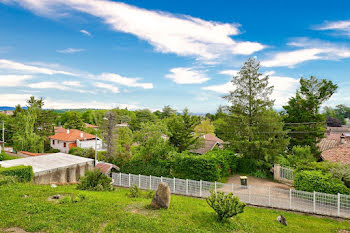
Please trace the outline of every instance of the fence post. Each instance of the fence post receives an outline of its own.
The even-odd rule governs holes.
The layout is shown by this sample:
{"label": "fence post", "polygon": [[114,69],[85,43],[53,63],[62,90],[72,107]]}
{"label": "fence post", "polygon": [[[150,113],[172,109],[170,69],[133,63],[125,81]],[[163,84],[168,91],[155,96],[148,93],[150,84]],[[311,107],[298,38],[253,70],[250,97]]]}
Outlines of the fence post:
{"label": "fence post", "polygon": [[128,185],[130,188],[131,184],[131,174],[129,173]]}
{"label": "fence post", "polygon": [[289,196],[289,209],[292,209],[292,189],[290,189]]}
{"label": "fence post", "polygon": [[215,187],[214,188],[216,194],[217,191],[217,185],[215,180]]}
{"label": "fence post", "polygon": [[268,195],[269,206],[271,206],[271,187],[269,187],[269,197]]}
{"label": "fence post", "polygon": [[161,175],[161,182],[163,182],[163,177]]}
{"label": "fence post", "polygon": [[186,195],[188,195],[188,179],[186,179]]}
{"label": "fence post", "polygon": [[121,179],[122,173],[118,173],[120,174],[119,179],[120,186],[122,186]]}
{"label": "fence post", "polygon": [[202,197],[202,180],[200,180],[200,197]]}
{"label": "fence post", "polygon": [[313,212],[316,213],[316,193],[314,190],[313,197]]}
{"label": "fence post", "polygon": [[152,189],[151,183],[152,179],[150,174],[149,188],[151,191]]}
{"label": "fence post", "polygon": [[337,206],[337,213],[339,217],[340,215],[340,193],[338,193]]}
{"label": "fence post", "polygon": [[141,188],[141,175],[139,173],[139,188]]}
{"label": "fence post", "polygon": [[174,176],[173,182],[174,181],[173,188],[173,190],[174,188],[173,193],[175,193],[176,187],[176,178]]}

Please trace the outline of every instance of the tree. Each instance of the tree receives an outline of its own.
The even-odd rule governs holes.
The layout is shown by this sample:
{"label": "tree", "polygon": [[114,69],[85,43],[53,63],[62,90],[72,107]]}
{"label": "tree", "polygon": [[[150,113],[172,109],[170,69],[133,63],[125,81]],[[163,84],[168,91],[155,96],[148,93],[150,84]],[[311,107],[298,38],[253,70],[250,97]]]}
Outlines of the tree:
{"label": "tree", "polygon": [[194,146],[195,146],[198,141],[198,137],[194,136],[194,129],[197,124],[198,124],[198,120],[199,119],[194,116],[192,116],[188,113],[188,109],[185,109],[182,115],[177,116],[173,115],[169,120],[168,122],[168,126],[171,136],[170,134],[169,142],[178,149],[179,152],[181,152],[189,149]]}
{"label": "tree", "polygon": [[44,105],[44,101],[42,97],[39,98],[41,99],[37,99],[33,96],[32,95],[28,101],[27,99],[27,105],[28,103],[27,107],[30,108],[28,107],[33,107],[34,105],[40,109],[42,109],[42,108]]}
{"label": "tree", "polygon": [[102,122],[101,129],[103,133],[104,140],[106,141],[107,145],[107,155],[106,157],[108,160],[112,158],[115,151],[115,141],[117,136],[116,133],[116,127],[117,121],[116,114],[112,111],[107,111],[104,118],[104,121]]}
{"label": "tree", "polygon": [[341,119],[340,121],[338,118],[330,117],[332,116],[327,116],[326,121],[327,126],[332,127],[341,127],[342,125]]}
{"label": "tree", "polygon": [[142,110],[137,110],[135,111],[136,117],[132,118],[129,124],[132,130],[138,130],[141,128],[141,124],[147,122],[154,122],[158,119],[157,118],[149,109],[144,109]]}
{"label": "tree", "polygon": [[325,126],[326,122],[325,115],[319,113],[320,108],[323,103],[330,98],[337,89],[337,85],[331,81],[324,79],[320,80],[312,76],[308,79],[304,78],[300,78],[300,87],[297,91],[295,97],[290,98],[287,106],[283,106],[284,110],[285,129],[290,131],[290,143],[289,147],[290,149],[297,145],[304,146],[310,146],[312,154],[317,158],[319,158],[320,152],[317,144],[324,136]]}
{"label": "tree", "polygon": [[194,130],[196,135],[197,136],[199,137],[204,135],[207,134],[213,134],[214,136],[214,126],[211,122],[210,119],[206,119],[201,122],[201,123],[196,126]]}
{"label": "tree", "polygon": [[167,106],[165,106],[163,107],[161,117],[162,119],[171,117],[172,115],[176,114],[176,110],[171,108],[168,104]]}
{"label": "tree", "polygon": [[81,115],[74,111],[73,112],[69,112],[67,115],[67,120],[64,124],[64,128],[70,129],[74,129],[83,130],[85,126],[85,124],[80,116]]}
{"label": "tree", "polygon": [[224,135],[223,139],[229,141],[229,146],[237,152],[248,158],[264,160],[272,162],[276,156],[283,152],[288,144],[287,132],[283,130],[283,125],[282,118],[272,108],[274,101],[269,98],[273,90],[273,86],[269,86],[269,77],[259,73],[260,63],[254,59],[250,58],[243,65],[236,77],[235,75],[231,81],[236,90],[230,92],[229,95],[222,97],[232,104],[226,107],[229,115],[225,117],[223,121],[219,122]]}

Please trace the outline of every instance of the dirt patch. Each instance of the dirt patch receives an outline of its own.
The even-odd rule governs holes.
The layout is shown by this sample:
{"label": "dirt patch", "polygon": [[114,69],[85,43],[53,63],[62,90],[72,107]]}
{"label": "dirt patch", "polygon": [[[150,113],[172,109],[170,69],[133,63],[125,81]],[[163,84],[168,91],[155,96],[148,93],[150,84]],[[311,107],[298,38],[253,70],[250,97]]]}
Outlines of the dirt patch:
{"label": "dirt patch", "polygon": [[48,199],[48,201],[57,202],[61,199],[65,197],[66,196],[61,194],[58,194],[48,197],[47,201]]}
{"label": "dirt patch", "polygon": [[[17,227],[11,227],[13,228],[1,229],[0,230],[1,231],[7,233],[29,233],[21,228]],[[42,232],[35,232],[38,233],[44,233]]]}
{"label": "dirt patch", "polygon": [[139,214],[147,216],[158,216],[158,211],[150,207],[148,206],[150,205],[134,204],[130,204],[132,205],[128,205],[125,209],[126,211],[131,213],[134,214]]}

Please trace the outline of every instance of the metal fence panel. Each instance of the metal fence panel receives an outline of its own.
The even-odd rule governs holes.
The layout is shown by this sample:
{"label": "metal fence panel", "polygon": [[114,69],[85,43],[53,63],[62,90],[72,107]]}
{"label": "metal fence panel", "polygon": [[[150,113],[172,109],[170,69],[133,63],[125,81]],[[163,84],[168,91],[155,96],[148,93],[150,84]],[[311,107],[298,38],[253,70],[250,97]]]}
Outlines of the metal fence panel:
{"label": "metal fence panel", "polygon": [[[171,191],[171,193],[198,197],[205,197],[209,196],[211,191],[215,192],[220,191],[227,193],[231,192],[235,195],[239,197],[241,201],[249,204],[268,207],[272,207],[291,210],[301,211],[303,212],[350,218],[350,196],[340,194],[336,195],[314,192],[313,193],[296,190],[288,190],[276,188],[272,188],[263,186],[245,186],[215,182],[189,180],[174,178],[149,176],[118,173],[112,173],[113,184],[117,186],[128,187],[135,185],[143,189],[157,190],[159,183],[164,182],[168,184]],[[284,175],[288,173],[283,172]]]}

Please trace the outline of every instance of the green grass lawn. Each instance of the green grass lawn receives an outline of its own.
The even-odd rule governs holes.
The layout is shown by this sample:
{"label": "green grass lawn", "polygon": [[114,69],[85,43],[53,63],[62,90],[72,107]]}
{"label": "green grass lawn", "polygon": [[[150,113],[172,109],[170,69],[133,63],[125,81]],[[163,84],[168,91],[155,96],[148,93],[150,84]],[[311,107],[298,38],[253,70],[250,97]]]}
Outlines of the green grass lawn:
{"label": "green grass lawn", "polygon": [[[217,222],[215,212],[207,205],[205,200],[194,198],[172,195],[170,210],[153,210],[146,207],[152,199],[140,198],[130,198],[126,196],[129,190],[120,188],[112,192],[77,191],[73,185],[52,188],[48,186],[39,186],[27,184],[17,184],[12,186],[0,186],[0,229],[4,229],[17,226],[27,231],[60,232],[185,232],[287,232],[336,232],[340,229],[350,229],[350,222],[335,220],[260,208],[246,207],[245,212],[224,223]],[[78,195],[84,193],[87,199],[77,203],[61,204],[47,199],[54,194]],[[289,224],[286,228],[275,220],[279,214],[284,214]]]}
{"label": "green grass lawn", "polygon": [[1,157],[2,155],[2,161],[7,160],[11,160],[21,158],[19,157],[18,157],[4,153],[3,152],[0,156]]}

